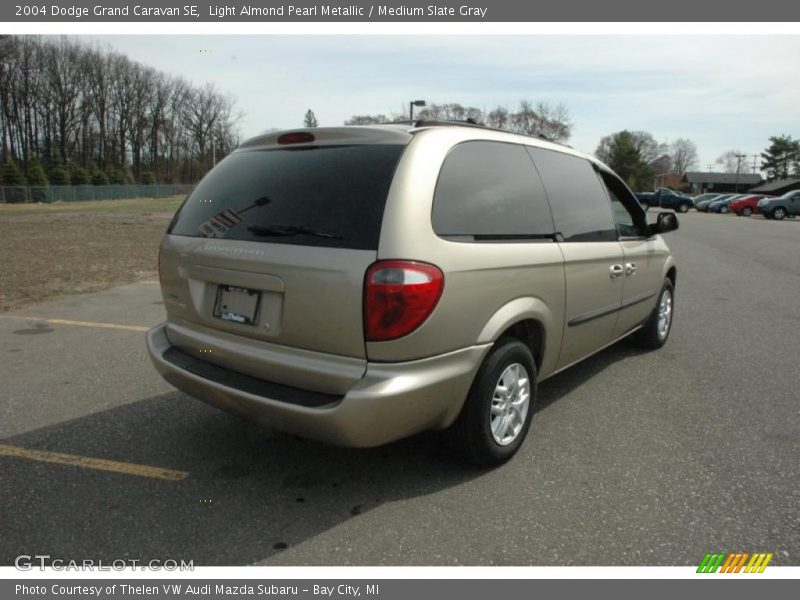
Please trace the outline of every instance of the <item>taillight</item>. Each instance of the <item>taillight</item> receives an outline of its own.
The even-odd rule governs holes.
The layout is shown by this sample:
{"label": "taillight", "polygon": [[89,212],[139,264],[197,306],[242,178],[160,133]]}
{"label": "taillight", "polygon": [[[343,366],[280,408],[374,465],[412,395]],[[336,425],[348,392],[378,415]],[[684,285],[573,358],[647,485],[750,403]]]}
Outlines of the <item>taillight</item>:
{"label": "taillight", "polygon": [[376,262],[367,271],[364,289],[364,318],[366,341],[385,341],[395,339],[411,333],[423,323],[433,311],[443,291],[444,277],[440,269],[433,265],[411,261],[392,260]]}

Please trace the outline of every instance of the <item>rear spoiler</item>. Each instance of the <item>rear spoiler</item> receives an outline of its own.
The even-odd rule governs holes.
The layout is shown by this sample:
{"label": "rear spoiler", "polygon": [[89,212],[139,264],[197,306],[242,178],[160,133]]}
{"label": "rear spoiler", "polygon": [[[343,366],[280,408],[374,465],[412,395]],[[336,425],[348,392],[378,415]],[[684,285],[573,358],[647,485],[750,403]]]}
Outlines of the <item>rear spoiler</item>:
{"label": "rear spoiler", "polygon": [[[393,126],[349,126],[333,128],[303,128],[272,132],[251,138],[239,145],[238,149],[245,149],[279,147],[285,147],[289,145],[308,145],[312,146],[327,145],[384,144],[406,145],[413,137],[405,128]],[[286,140],[300,140],[296,142],[291,141],[286,144]]]}

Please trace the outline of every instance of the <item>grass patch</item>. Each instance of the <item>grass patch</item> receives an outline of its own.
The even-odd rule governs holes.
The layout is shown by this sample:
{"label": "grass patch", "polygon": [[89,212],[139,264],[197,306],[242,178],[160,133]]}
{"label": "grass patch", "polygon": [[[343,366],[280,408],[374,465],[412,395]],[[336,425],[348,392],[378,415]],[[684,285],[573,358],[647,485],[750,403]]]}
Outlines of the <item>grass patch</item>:
{"label": "grass patch", "polygon": [[79,213],[83,212],[98,213],[168,213],[172,216],[182,201],[183,197],[172,197],[170,198],[147,198],[74,202],[67,202],[20,204],[0,204],[0,218],[7,215],[30,215],[68,213]]}
{"label": "grass patch", "polygon": [[121,284],[156,276],[158,247],[169,221],[181,202],[181,198],[163,199],[134,199],[65,203],[0,205],[0,313],[57,296],[95,291]]}

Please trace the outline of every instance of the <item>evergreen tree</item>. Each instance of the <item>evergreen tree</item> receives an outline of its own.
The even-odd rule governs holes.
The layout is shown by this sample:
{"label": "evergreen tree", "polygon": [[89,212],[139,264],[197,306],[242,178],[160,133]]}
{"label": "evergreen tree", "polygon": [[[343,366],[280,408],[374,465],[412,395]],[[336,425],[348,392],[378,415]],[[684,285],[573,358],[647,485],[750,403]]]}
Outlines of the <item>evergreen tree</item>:
{"label": "evergreen tree", "polygon": [[144,185],[155,185],[156,181],[154,174],[150,171],[142,171],[140,178],[140,183]]}
{"label": "evergreen tree", "polygon": [[70,183],[69,173],[63,164],[59,162],[51,165],[48,174],[48,178],[51,185],[69,185]]}
{"label": "evergreen tree", "polygon": [[19,186],[26,185],[25,176],[14,161],[10,161],[3,164],[2,175],[3,186]]}
{"label": "evergreen tree", "polygon": [[91,184],[97,186],[108,185],[108,178],[106,175],[99,167],[95,166],[91,170],[90,176]]}
{"label": "evergreen tree", "polygon": [[305,114],[304,121],[304,126],[308,128],[313,128],[318,127],[318,121],[314,113],[310,108]]}
{"label": "evergreen tree", "polygon": [[28,183],[31,187],[30,194],[30,200],[34,202],[43,202],[47,201],[48,192],[47,188],[49,184],[47,177],[41,163],[38,159],[30,159],[28,166]]}
{"label": "evergreen tree", "polygon": [[45,172],[40,162],[35,159],[30,159],[28,166],[28,174],[27,178],[29,186],[48,186],[49,182]]}
{"label": "evergreen tree", "polygon": [[88,185],[90,182],[89,176],[85,168],[79,165],[75,165],[71,167],[69,175],[71,184],[76,186],[83,185]]}
{"label": "evergreen tree", "polygon": [[788,135],[782,135],[769,137],[770,144],[761,155],[762,158],[761,169],[766,171],[768,180],[784,179],[789,177],[791,173],[797,174],[800,173],[800,140],[796,140]]}
{"label": "evergreen tree", "polygon": [[120,169],[119,170],[118,177],[123,185],[128,185],[134,183],[134,178],[130,168],[126,166]]}
{"label": "evergreen tree", "polygon": [[10,186],[22,186],[26,185],[25,176],[14,161],[9,161],[4,164],[2,170],[2,185],[7,186],[3,194],[6,202],[25,202],[26,190],[21,187],[7,187]]}
{"label": "evergreen tree", "polygon": [[622,179],[629,181],[634,174],[641,160],[641,155],[636,147],[632,136],[629,131],[624,130],[612,136],[609,147],[609,155],[608,157],[609,165]]}

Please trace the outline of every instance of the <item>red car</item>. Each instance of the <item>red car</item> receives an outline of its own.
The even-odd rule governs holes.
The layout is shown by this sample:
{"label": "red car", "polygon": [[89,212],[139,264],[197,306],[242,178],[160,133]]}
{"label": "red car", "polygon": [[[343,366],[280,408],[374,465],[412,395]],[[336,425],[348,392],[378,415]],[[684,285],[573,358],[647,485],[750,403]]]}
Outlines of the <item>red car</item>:
{"label": "red car", "polygon": [[755,212],[758,201],[767,195],[756,194],[754,195],[749,195],[738,199],[731,203],[729,207],[730,210],[740,216],[749,216]]}

